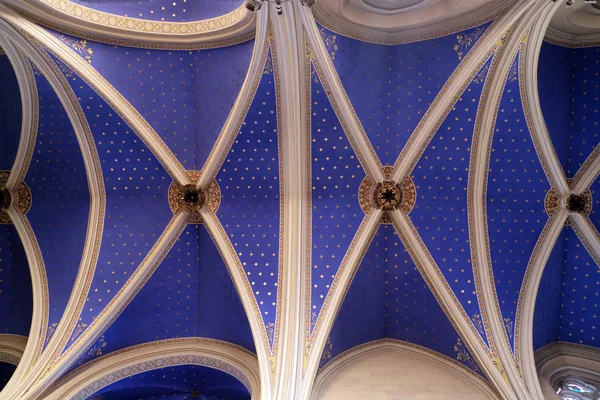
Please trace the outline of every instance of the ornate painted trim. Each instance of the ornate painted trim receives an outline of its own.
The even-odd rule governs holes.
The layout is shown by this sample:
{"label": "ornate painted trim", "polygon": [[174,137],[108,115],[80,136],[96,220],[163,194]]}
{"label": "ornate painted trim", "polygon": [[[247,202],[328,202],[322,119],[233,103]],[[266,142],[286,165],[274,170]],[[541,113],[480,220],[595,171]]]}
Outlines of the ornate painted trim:
{"label": "ornate painted trim", "polygon": [[21,359],[25,350],[28,338],[25,336],[13,334],[0,334],[0,362],[8,363],[17,366]]}
{"label": "ornate painted trim", "polygon": [[448,20],[432,24],[430,21],[415,28],[381,29],[375,26],[360,25],[331,14],[326,8],[318,3],[312,8],[315,20],[327,29],[344,36],[367,42],[391,46],[433,39],[449,35],[475,27],[502,17],[506,12],[517,1],[511,1],[508,5],[504,2],[497,2],[473,11],[461,16],[456,16]]}
{"label": "ornate painted trim", "polygon": [[245,9],[244,5],[227,14],[210,19],[187,22],[176,22],[139,19],[102,12],[68,0],[7,0],[7,2],[26,18],[39,24],[58,31],[96,41],[117,45],[145,48],[173,50],[192,50],[228,46],[253,39],[255,30],[255,15]]}
{"label": "ornate painted trim", "polygon": [[492,389],[487,381],[460,362],[428,348],[424,347],[408,342],[388,338],[365,343],[348,350],[338,355],[321,368],[316,378],[313,392],[311,396],[311,400],[317,400],[321,398],[323,390],[331,380],[334,377],[344,369],[363,358],[374,355],[393,352],[418,358],[436,365],[453,374],[477,388],[489,399],[499,399],[498,394]]}
{"label": "ornate painted trim", "polygon": [[570,224],[586,249],[595,262],[600,268],[600,235],[594,225],[590,220],[589,217],[578,214],[569,215]]}
{"label": "ornate painted trim", "polygon": [[50,387],[43,395],[43,399],[54,400],[67,398],[83,400],[110,384],[137,374],[157,369],[180,365],[199,365],[217,369],[232,375],[243,383],[251,393],[253,400],[259,400],[261,390],[258,363],[255,355],[245,349],[230,343],[213,339],[193,337],[195,338],[178,338],[147,343],[127,348],[107,354],[76,369]]}

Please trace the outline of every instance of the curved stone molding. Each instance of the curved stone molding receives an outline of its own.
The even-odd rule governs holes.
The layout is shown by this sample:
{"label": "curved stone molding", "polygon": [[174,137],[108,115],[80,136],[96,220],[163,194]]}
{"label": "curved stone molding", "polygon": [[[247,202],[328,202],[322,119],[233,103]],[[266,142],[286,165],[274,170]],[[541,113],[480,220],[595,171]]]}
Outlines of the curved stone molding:
{"label": "curved stone molding", "polygon": [[238,346],[217,340],[200,338],[182,338],[153,342],[128,348],[108,354],[80,367],[49,388],[42,397],[47,400],[70,399],[85,400],[101,389],[115,382],[140,373],[157,369],[180,365],[195,365],[204,366],[220,370],[233,376],[242,382],[249,390],[253,400],[260,400],[260,379],[257,359],[255,355]]}
{"label": "curved stone molding", "polygon": [[[16,46],[28,56],[50,83],[64,107],[75,132],[84,160],[91,201],[86,243],[82,258],[80,270],[63,316],[42,358],[33,365],[28,366],[30,378],[36,377],[35,371],[43,370],[47,364],[57,356],[59,351],[63,349],[70,333],[75,324],[87,295],[95,269],[101,239],[105,205],[105,191],[99,159],[86,119],[77,99],[64,78],[45,52],[38,47],[33,45],[23,36],[3,21],[0,21],[0,30],[8,36],[14,38]],[[41,338],[46,336],[44,323]],[[40,352],[43,340],[37,345]]]}
{"label": "curved stone molding", "polygon": [[228,14],[205,20],[189,22],[170,22],[139,19],[106,13],[87,7],[69,0],[7,0],[6,2],[32,20],[56,30],[91,40],[120,45],[147,48],[182,50],[221,47],[249,40],[254,37],[255,23],[255,16],[242,6]]}
{"label": "curved stone molding", "polygon": [[558,341],[546,346],[535,352],[535,358],[537,370],[545,400],[552,399],[560,400],[553,388],[563,379],[570,376],[575,376],[596,381],[600,380],[600,349],[594,347]]}
{"label": "curved stone molding", "polygon": [[8,363],[14,365],[18,365],[24,353],[28,338],[24,336],[11,334],[0,334],[0,362]]}
{"label": "curved stone molding", "polygon": [[600,14],[600,10],[595,9],[591,4],[587,4],[582,1],[576,1],[570,6],[565,6],[563,2],[554,15],[546,33],[545,40],[558,45],[571,48],[594,47],[600,45],[600,25],[597,18]]}
{"label": "curved stone molding", "polygon": [[[405,9],[403,18],[398,18],[398,11],[390,14],[382,10],[369,9],[363,5],[354,6],[352,10],[347,10],[347,5],[359,1],[341,2],[337,0],[320,0],[312,9],[316,21],[330,30],[345,36],[368,42],[389,45],[401,44],[431,39],[448,35],[483,24],[499,17],[508,9],[515,4],[518,0],[502,1],[493,1],[470,2],[466,1],[442,2],[437,1],[438,5],[446,6],[446,12],[434,12],[430,9],[413,7]],[[455,3],[448,8],[448,4],[442,3]],[[373,2],[378,0],[359,0]]]}
{"label": "curved stone molding", "polygon": [[470,166],[468,193],[469,227],[471,242],[471,249],[474,271],[482,282],[480,302],[487,317],[488,338],[492,339],[491,345],[497,356],[499,371],[504,374],[510,386],[507,393],[503,393],[503,397],[515,399],[529,399],[529,393],[518,371],[503,321],[496,292],[491,261],[485,202],[489,159],[497,114],[507,77],[515,55],[522,46],[524,37],[541,14],[551,8],[554,3],[537,1],[535,5],[527,10],[519,21],[513,26],[500,55],[498,63],[487,79],[491,81],[489,92],[481,101],[482,120],[474,133]]}
{"label": "curved stone molding", "polygon": [[424,347],[410,343],[392,339],[383,339],[360,345],[342,353],[327,363],[320,371],[316,378],[313,392],[310,398],[312,400],[319,400],[323,390],[331,379],[345,368],[365,357],[382,353],[395,352],[399,354],[415,357],[431,363],[453,374],[472,385],[485,394],[485,398],[492,400],[498,399],[497,395],[485,380],[462,364],[448,357]]}
{"label": "curved stone molding", "polygon": [[14,164],[11,170],[12,173],[5,185],[9,190],[13,190],[15,185],[23,181],[27,172],[34,149],[37,134],[39,106],[38,101],[37,89],[31,66],[24,54],[18,50],[13,44],[0,38],[0,46],[2,46],[12,65],[17,78],[21,100],[22,108],[22,117],[21,136]]}

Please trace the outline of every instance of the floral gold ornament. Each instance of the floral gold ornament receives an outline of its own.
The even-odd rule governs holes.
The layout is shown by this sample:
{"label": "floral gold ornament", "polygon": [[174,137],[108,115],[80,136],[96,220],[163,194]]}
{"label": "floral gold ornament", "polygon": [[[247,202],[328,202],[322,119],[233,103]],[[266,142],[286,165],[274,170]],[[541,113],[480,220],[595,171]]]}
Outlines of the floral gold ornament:
{"label": "floral gold ornament", "polygon": [[374,202],[376,207],[383,210],[387,211],[391,211],[399,208],[400,204],[402,200],[402,191],[399,185],[394,182],[390,181],[386,181],[377,185],[374,192]]}
{"label": "floral gold ornament", "polygon": [[24,214],[31,208],[31,193],[27,185],[23,182],[17,184],[14,190],[10,191],[6,186],[10,172],[8,171],[0,171],[0,224],[13,224],[7,212],[12,203],[19,213]]}
{"label": "floral gold ornament", "polygon": [[[390,211],[400,209],[404,214],[408,214],[414,206],[416,199],[416,191],[414,183],[410,177],[405,177],[399,185],[390,180],[386,180],[378,185],[371,177],[365,177],[362,182],[359,189],[359,202],[361,207],[365,214],[369,214],[374,208]],[[391,170],[384,169],[384,176],[388,179],[391,175]],[[391,221],[384,215],[383,223],[391,223]]]}
{"label": "floral gold ornament", "polygon": [[[592,194],[589,188],[580,193],[570,193],[567,197],[562,199],[562,203],[569,213],[574,214],[581,214],[585,216],[589,216],[592,209]],[[561,205],[561,199],[556,190],[557,189],[551,188],[548,192],[545,198],[545,212],[551,217],[553,216]],[[569,218],[565,224],[570,225]]]}
{"label": "floral gold ornament", "polygon": [[[188,223],[197,224],[202,222],[200,211],[205,205],[214,213],[218,209],[220,202],[220,190],[216,181],[213,180],[205,190],[199,188],[193,183],[191,184],[181,185],[173,181],[169,188],[169,202],[171,210],[175,215],[186,210],[189,214]],[[197,182],[200,176],[200,171],[188,171],[187,174],[191,182]]]}

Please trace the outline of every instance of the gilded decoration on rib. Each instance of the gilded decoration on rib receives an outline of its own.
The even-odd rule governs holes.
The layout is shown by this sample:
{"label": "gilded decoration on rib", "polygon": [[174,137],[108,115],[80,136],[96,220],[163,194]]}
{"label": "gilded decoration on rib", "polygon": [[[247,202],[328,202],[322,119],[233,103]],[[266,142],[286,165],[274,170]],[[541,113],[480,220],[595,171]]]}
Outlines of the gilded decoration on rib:
{"label": "gilded decoration on rib", "polygon": [[[168,196],[169,205],[174,215],[184,211],[189,212],[188,223],[193,224],[199,224],[203,222],[200,213],[202,207],[207,206],[212,213],[216,213],[219,206],[221,197],[220,190],[217,182],[213,179],[205,190],[199,188],[194,184],[181,185],[177,181],[173,181],[169,187]],[[197,182],[201,175],[200,171],[187,171],[186,173],[190,182]]]}
{"label": "gilded decoration on rib", "polygon": [[139,19],[102,12],[97,10],[74,3],[68,0],[41,0],[41,1],[63,13],[82,20],[91,22],[102,25],[108,28],[117,28],[142,33],[165,34],[178,35],[197,34],[221,30],[234,25],[246,17],[248,12],[243,5],[235,10],[227,14],[214,18],[189,22],[177,22],[159,21]]}
{"label": "gilded decoration on rib", "polygon": [[549,217],[552,217],[556,212],[559,208],[559,196],[555,188],[551,188],[547,193],[545,199],[545,211]]}
{"label": "gilded decoration on rib", "polygon": [[14,190],[10,191],[6,186],[10,173],[10,171],[0,171],[0,224],[13,224],[7,212],[9,207],[13,205],[20,214],[25,215],[30,208],[32,200],[30,191],[25,182],[19,182]]}
{"label": "gilded decoration on rib", "polygon": [[[399,209],[405,214],[410,213],[414,206],[416,201],[416,189],[414,183],[410,177],[405,177],[400,184],[387,180],[379,183],[375,182],[373,178],[366,176],[360,184],[358,197],[360,206],[365,214],[369,214],[375,209],[380,209],[387,212]],[[390,169],[384,169],[384,177],[390,176]]]}

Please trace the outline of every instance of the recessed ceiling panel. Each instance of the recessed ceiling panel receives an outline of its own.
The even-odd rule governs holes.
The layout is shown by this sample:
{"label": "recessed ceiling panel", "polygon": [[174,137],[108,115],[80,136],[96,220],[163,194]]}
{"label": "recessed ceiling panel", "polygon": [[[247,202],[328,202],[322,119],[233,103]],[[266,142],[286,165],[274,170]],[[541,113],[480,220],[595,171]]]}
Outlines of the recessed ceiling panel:
{"label": "recessed ceiling panel", "polygon": [[392,225],[381,225],[378,230],[355,276],[339,312],[322,358],[322,365],[332,358],[345,351],[364,343],[380,339],[393,339],[423,347],[442,354],[460,362],[477,373],[483,374],[427,285],[395,231]]}
{"label": "recessed ceiling panel", "polygon": [[34,68],[39,101],[39,126],[32,158],[25,180],[31,191],[33,202],[27,216],[40,247],[47,274],[49,297],[49,328],[46,341],[50,339],[62,316],[68,302],[81,264],[90,214],[90,197],[85,167],[79,144],[70,121],[62,104],[48,81],[38,70]]}
{"label": "recessed ceiling panel", "polygon": [[491,57],[483,66],[479,72],[457,101],[425,151],[412,174],[418,197],[410,216],[421,237],[466,313],[474,322],[482,338],[486,338],[479,305],[471,260],[469,231],[468,200],[469,167],[473,134],[482,90],[492,59]]}
{"label": "recessed ceiling panel", "polygon": [[80,78],[59,61],[55,60],[67,78],[79,101],[87,119],[97,149],[106,192],[106,214],[103,222],[102,243],[93,280],[72,340],[85,330],[123,286],[140,264],[156,242],[173,216],[167,200],[168,188],[172,180],[161,164],[137,135],[109,105],[91,88]]}
{"label": "recessed ceiling panel", "polygon": [[240,130],[216,178],[221,190],[222,200],[217,215],[229,239],[233,245],[254,294],[269,336],[270,345],[273,345],[277,311],[280,249],[282,225],[281,206],[281,195],[283,188],[280,178],[280,142],[278,126],[276,83],[272,59],[270,53],[254,98]]}
{"label": "recessed ceiling panel", "polygon": [[485,31],[489,24],[485,24],[459,33],[430,40],[391,46],[369,43],[346,37],[332,32],[324,28],[320,28],[322,37],[349,98],[380,160],[383,165],[393,165],[413,132],[448,79],[473,46]]}
{"label": "recessed ceiling panel", "polygon": [[600,335],[597,331],[600,327],[600,299],[598,294],[600,290],[600,269],[572,229],[569,229],[566,236],[566,242],[565,263],[563,279],[563,293],[561,309],[560,330],[560,340],[563,341],[596,347],[600,347]]}
{"label": "recessed ceiling panel", "polygon": [[15,73],[7,56],[0,52],[0,170],[10,170],[17,154],[21,132],[22,108],[19,92],[19,85]]}
{"label": "recessed ceiling panel", "polygon": [[360,206],[358,199],[360,184],[365,177],[365,173],[343,129],[323,86],[315,68],[311,65],[312,70],[311,91],[311,133],[310,142],[312,191],[311,218],[312,229],[310,255],[311,291],[310,305],[311,309],[311,333],[333,282],[354,237],[365,215]]}
{"label": "recessed ceiling panel", "polygon": [[176,22],[197,21],[217,17],[233,11],[243,4],[245,0],[134,0],[70,0],[74,3],[100,11],[113,14],[134,18],[161,21],[172,21]]}
{"label": "recessed ceiling panel", "polygon": [[569,169],[570,175],[574,175],[596,147],[600,144],[600,131],[598,127],[600,123],[600,85],[597,80],[600,73],[600,47],[592,47],[573,50],[572,85],[573,89],[572,98],[572,112],[571,143]]}
{"label": "recessed ceiling panel", "polygon": [[143,117],[157,133],[187,170],[201,170],[215,143],[244,82],[253,51],[254,40],[232,46],[212,49],[188,51],[169,51],[123,47],[88,41],[53,32],[61,40],[95,68]]}
{"label": "recessed ceiling panel", "polygon": [[519,52],[510,69],[499,108],[490,157],[487,192],[487,212],[490,253],[497,296],[510,343],[514,345],[515,318],[520,291],[528,264],[534,248],[548,219],[544,205],[545,196],[550,187],[535,149],[527,124],[521,99],[519,80]]}
{"label": "recessed ceiling panel", "polygon": [[540,55],[538,69],[538,87],[540,104],[547,128],[562,166],[570,178],[577,172],[570,169],[569,158],[570,143],[573,139],[578,140],[578,136],[573,137],[571,125],[573,116],[572,111],[573,98],[572,93],[573,63],[572,59],[574,50],[549,43],[543,42]]}

